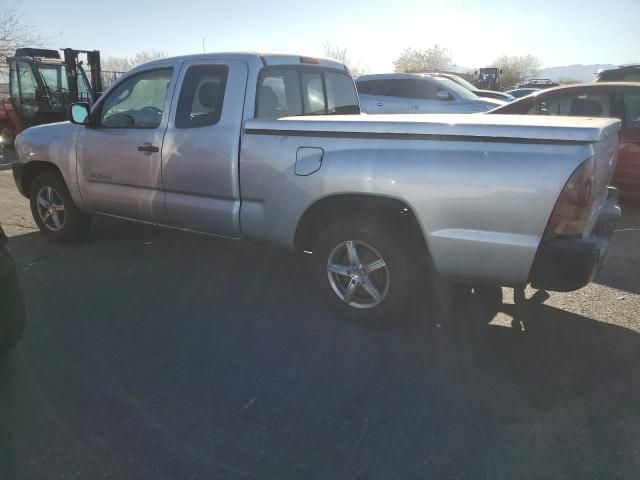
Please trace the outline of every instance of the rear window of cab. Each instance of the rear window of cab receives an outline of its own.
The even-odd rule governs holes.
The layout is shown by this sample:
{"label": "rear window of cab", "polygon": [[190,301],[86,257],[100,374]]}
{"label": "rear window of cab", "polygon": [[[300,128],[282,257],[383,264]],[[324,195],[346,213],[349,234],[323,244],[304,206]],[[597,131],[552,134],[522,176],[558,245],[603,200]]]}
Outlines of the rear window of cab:
{"label": "rear window of cab", "polygon": [[280,118],[288,116],[313,115],[327,115],[360,114],[360,108],[357,93],[353,79],[345,72],[340,70],[291,66],[265,67],[261,72],[258,80],[255,118]]}

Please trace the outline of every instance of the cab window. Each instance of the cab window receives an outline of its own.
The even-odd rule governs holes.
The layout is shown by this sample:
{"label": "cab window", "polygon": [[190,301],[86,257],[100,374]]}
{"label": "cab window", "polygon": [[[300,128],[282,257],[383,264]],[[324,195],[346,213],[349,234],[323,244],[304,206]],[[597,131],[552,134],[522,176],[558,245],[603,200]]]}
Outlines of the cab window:
{"label": "cab window", "polygon": [[177,128],[197,128],[216,124],[220,119],[222,108],[228,71],[228,67],[220,65],[200,65],[189,67],[184,77],[177,107],[175,124]]}
{"label": "cab window", "polygon": [[606,117],[610,116],[610,94],[575,94],[573,95],[564,95],[553,97],[537,103],[528,110],[527,114],[532,115],[567,116]]}
{"label": "cab window", "polygon": [[287,116],[339,114],[360,114],[357,93],[352,79],[348,74],[342,72],[317,69],[307,69],[296,67],[271,67],[263,70],[258,81],[256,105],[256,118],[279,118]]}
{"label": "cab window", "polygon": [[630,93],[626,92],[623,97],[624,119],[626,126],[634,128],[640,128],[640,93]]}
{"label": "cab window", "polygon": [[119,83],[104,101],[101,108],[100,125],[109,128],[157,128],[161,123],[164,107],[173,68],[153,70],[141,73],[128,78]]}

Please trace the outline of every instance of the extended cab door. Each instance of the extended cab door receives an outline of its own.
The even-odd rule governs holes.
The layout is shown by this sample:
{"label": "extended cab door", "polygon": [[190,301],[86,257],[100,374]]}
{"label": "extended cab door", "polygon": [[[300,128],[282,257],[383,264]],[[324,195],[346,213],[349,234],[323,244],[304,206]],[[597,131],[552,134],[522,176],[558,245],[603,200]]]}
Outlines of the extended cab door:
{"label": "extended cab door", "polygon": [[203,232],[230,237],[240,237],[239,217],[240,203],[238,168],[240,134],[248,72],[247,64],[239,60],[195,60],[184,63],[180,76],[162,149],[162,169],[168,225]]}
{"label": "extended cab door", "polygon": [[167,62],[129,75],[121,80],[101,99],[92,112],[91,126],[80,129],[77,142],[77,162],[79,185],[83,199],[92,212],[108,214],[161,224],[166,219],[161,171],[161,148],[168,121],[171,93],[179,70],[180,62]]}

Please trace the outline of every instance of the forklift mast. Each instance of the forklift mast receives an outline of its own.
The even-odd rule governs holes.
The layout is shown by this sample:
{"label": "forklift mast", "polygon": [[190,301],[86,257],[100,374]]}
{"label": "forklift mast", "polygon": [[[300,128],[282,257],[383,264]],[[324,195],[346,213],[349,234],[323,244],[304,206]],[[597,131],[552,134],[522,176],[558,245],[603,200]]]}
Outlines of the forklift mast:
{"label": "forklift mast", "polygon": [[90,74],[90,82],[93,99],[94,102],[101,95],[103,88],[101,76],[100,51],[95,50],[91,51],[66,48],[63,49],[64,57],[64,62],[66,65],[69,78],[69,90],[71,103],[78,101],[78,55],[82,53],[86,53]]}

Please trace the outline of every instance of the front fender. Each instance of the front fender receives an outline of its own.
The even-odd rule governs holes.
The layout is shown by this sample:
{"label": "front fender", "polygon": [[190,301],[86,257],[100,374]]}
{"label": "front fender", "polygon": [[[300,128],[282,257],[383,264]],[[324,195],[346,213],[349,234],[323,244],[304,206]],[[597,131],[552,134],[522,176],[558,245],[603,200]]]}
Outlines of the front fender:
{"label": "front fender", "polygon": [[[76,165],[76,143],[79,129],[84,127],[66,122],[61,122],[33,127],[24,130],[16,139],[15,144],[17,156],[14,174],[18,171],[25,172],[29,170],[29,164],[36,162],[46,162],[52,164],[59,170],[76,205],[82,207],[83,203],[77,180]],[[28,195],[27,191],[22,193]]]}

